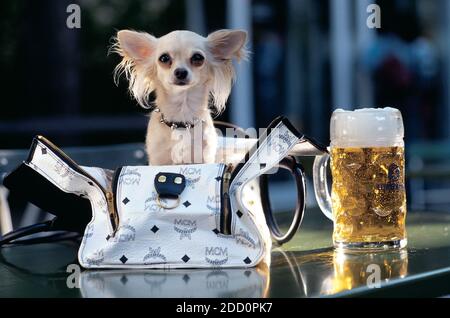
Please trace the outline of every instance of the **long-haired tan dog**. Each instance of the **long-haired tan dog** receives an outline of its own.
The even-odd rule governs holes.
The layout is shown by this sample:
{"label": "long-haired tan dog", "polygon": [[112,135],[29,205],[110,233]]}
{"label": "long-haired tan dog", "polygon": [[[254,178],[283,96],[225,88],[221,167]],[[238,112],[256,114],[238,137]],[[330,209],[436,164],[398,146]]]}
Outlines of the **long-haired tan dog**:
{"label": "long-haired tan dog", "polygon": [[[237,30],[222,30],[214,32],[206,38],[189,31],[175,31],[159,38],[146,33],[124,30],[118,32],[112,51],[119,54],[122,59],[115,72],[117,78],[123,73],[128,80],[130,93],[143,108],[155,107],[149,122],[146,140],[146,148],[150,164],[156,165],[192,163],[209,163],[214,162],[216,150],[217,135],[213,125],[209,101],[212,100],[218,113],[223,111],[230,93],[235,73],[231,60],[245,58],[247,53],[245,46],[247,35],[245,31]],[[156,95],[155,105],[149,105],[148,98],[153,91]]]}

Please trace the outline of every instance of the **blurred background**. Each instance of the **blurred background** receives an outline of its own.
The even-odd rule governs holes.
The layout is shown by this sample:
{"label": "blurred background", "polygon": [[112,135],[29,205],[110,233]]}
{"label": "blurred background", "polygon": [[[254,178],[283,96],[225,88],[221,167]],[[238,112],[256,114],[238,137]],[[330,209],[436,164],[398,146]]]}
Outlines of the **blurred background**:
{"label": "blurred background", "polygon": [[[264,127],[277,115],[286,115],[300,131],[325,144],[329,143],[329,120],[333,109],[389,106],[399,108],[404,116],[408,162],[408,203],[412,209],[450,211],[450,40],[450,1],[444,0],[217,0],[77,0],[2,0],[0,4],[0,104],[0,149],[28,148],[34,134],[42,134],[62,146],[92,146],[143,142],[147,121],[146,112],[129,97],[125,80],[114,86],[112,72],[119,59],[116,55],[106,55],[111,38],[117,30],[128,28],[146,31],[159,37],[175,29],[188,29],[204,35],[221,28],[242,28],[249,31],[252,55],[249,63],[240,63],[237,81],[226,112],[218,119],[232,122],[242,127]],[[72,3],[79,5],[81,12],[81,27],[72,29],[66,26],[67,8]],[[377,4],[381,11],[381,28],[369,28],[366,21],[372,13],[366,11],[370,4]],[[275,197],[292,187],[286,183],[275,188]]]}

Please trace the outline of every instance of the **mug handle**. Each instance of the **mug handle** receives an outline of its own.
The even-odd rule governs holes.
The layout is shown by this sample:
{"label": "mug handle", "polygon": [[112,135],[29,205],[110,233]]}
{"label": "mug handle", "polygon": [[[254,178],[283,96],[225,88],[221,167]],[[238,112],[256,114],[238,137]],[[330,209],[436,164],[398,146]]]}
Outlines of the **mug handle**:
{"label": "mug handle", "polygon": [[332,221],[335,221],[332,213],[332,202],[331,197],[329,191],[327,179],[327,169],[328,163],[330,156],[327,152],[323,154],[315,157],[313,168],[313,179],[315,196],[318,204],[321,210],[326,217]]}

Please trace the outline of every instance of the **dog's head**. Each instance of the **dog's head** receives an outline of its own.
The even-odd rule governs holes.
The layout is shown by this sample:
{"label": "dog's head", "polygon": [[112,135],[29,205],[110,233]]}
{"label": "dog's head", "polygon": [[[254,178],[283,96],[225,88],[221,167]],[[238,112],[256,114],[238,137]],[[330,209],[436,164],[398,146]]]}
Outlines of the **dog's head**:
{"label": "dog's head", "polygon": [[127,30],[118,31],[116,40],[112,50],[122,56],[122,60],[116,69],[116,78],[124,72],[129,82],[130,91],[141,106],[146,107],[149,94],[160,87],[167,92],[175,92],[192,88],[201,85],[209,88],[209,92],[213,97],[215,105],[219,111],[223,109],[230,93],[234,75],[234,71],[232,62],[233,58],[239,60],[246,57],[247,52],[245,48],[247,32],[239,30],[222,30],[214,32],[206,38],[189,31],[174,31],[162,37],[157,38],[147,33],[138,32]]}

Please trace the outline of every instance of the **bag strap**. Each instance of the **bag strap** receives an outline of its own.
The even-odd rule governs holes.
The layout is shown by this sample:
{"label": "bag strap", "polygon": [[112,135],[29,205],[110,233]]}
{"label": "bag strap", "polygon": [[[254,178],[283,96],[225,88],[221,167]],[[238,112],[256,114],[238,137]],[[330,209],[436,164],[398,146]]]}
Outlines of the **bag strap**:
{"label": "bag strap", "polygon": [[0,246],[4,245],[23,237],[42,232],[48,231],[51,229],[53,221],[47,221],[45,222],[37,223],[29,226],[23,227],[8,233],[3,236],[0,236]]}
{"label": "bag strap", "polygon": [[[51,220],[34,224],[16,229],[4,235],[0,235],[0,247],[4,245],[11,244],[17,244],[24,245],[42,243],[54,242],[64,240],[69,240],[78,239],[81,235],[80,233],[72,232],[60,227],[57,221],[57,216]],[[51,232],[53,233],[45,236],[31,237],[26,239],[22,239],[37,233],[42,233],[45,232]]]}

